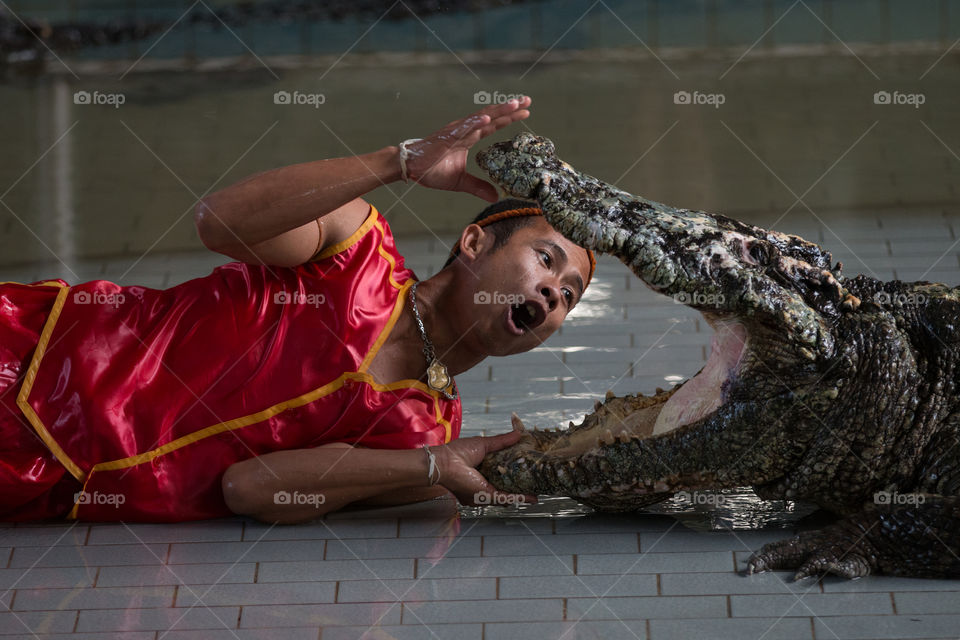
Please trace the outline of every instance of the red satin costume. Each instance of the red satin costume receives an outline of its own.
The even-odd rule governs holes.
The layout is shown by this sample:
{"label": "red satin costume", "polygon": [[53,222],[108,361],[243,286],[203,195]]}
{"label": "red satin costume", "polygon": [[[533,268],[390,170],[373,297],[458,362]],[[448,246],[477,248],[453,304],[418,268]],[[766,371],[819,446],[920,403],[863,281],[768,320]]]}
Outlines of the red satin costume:
{"label": "red satin costume", "polygon": [[229,515],[220,486],[222,472],[235,462],[274,451],[342,442],[374,448],[405,448],[446,443],[460,434],[460,399],[448,400],[419,381],[403,380],[383,386],[366,371],[406,305],[415,276],[403,263],[387,223],[373,207],[364,223],[349,239],[326,249],[308,263],[287,269],[234,262],[218,267],[211,274],[162,291],[99,280],[71,286],[61,280],[0,285],[0,520],[21,520],[63,516],[93,520],[182,521]]}

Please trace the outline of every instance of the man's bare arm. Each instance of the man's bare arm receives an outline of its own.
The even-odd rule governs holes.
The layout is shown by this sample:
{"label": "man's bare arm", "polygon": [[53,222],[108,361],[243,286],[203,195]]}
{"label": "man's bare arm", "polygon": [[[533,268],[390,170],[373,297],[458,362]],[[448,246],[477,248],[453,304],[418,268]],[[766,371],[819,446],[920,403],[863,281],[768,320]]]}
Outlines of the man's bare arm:
{"label": "man's bare arm", "polygon": [[314,519],[350,504],[389,494],[390,501],[397,502],[402,492],[408,492],[411,501],[428,499],[449,490],[463,503],[472,504],[476,492],[498,493],[475,469],[486,453],[514,444],[521,435],[515,431],[497,436],[460,439],[443,446],[432,447],[439,469],[440,483],[430,488],[427,475],[428,459],[424,450],[384,450],[360,448],[342,444],[325,445],[310,449],[278,451],[237,463],[228,468],[223,477],[222,484],[226,504],[233,512],[269,522],[292,523]]}
{"label": "man's bare arm", "polygon": [[[258,173],[202,199],[195,208],[195,223],[202,242],[210,249],[245,262],[292,267],[308,260],[319,250],[344,240],[359,227],[370,208],[361,197],[379,186],[397,181],[401,177],[398,146],[389,146],[369,154],[308,162]],[[466,172],[469,148],[480,139],[513,122],[529,117],[530,98],[487,107],[471,115],[454,121],[409,147],[408,173],[411,180],[430,188],[468,192],[490,201],[496,201],[497,191],[493,185]]]}

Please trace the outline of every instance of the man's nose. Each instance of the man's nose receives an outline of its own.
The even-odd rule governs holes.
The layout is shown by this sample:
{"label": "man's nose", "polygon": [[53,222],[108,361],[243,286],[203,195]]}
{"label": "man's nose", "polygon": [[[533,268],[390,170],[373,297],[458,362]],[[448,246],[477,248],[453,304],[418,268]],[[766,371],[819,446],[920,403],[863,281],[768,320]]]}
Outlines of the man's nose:
{"label": "man's nose", "polygon": [[540,292],[544,297],[548,307],[548,311],[553,311],[559,303],[559,293],[556,287],[552,285],[546,284],[540,288]]}

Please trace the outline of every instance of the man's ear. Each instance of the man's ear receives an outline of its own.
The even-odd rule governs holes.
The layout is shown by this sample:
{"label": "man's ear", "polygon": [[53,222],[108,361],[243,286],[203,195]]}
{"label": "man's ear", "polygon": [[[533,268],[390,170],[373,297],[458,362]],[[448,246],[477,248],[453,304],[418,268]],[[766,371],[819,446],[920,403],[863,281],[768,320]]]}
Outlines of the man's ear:
{"label": "man's ear", "polygon": [[460,255],[464,258],[471,262],[487,250],[487,246],[492,238],[492,234],[485,232],[478,224],[469,224],[463,231],[460,238]]}

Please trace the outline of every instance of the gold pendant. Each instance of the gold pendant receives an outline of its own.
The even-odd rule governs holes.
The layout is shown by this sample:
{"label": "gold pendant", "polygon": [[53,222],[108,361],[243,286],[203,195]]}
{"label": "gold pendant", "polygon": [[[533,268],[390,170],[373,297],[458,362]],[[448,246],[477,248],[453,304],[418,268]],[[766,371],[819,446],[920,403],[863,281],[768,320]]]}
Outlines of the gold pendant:
{"label": "gold pendant", "polygon": [[427,368],[427,381],[430,388],[436,391],[444,391],[450,384],[450,378],[446,367],[437,360],[435,358]]}

